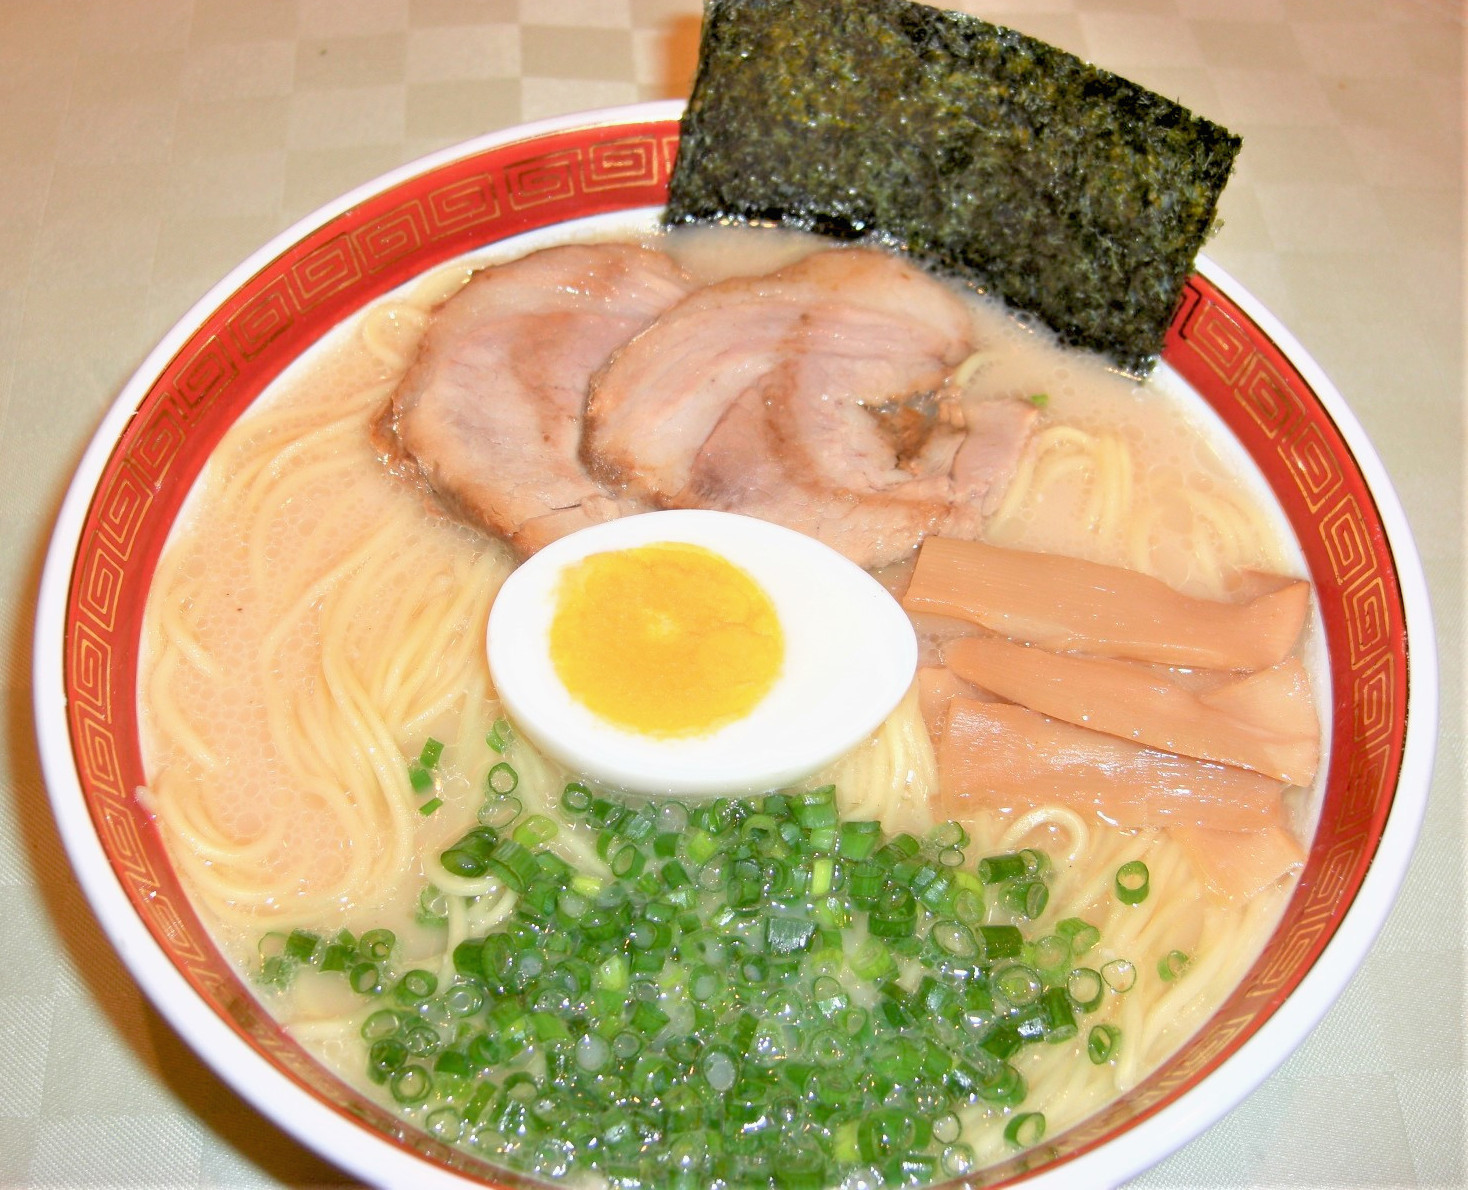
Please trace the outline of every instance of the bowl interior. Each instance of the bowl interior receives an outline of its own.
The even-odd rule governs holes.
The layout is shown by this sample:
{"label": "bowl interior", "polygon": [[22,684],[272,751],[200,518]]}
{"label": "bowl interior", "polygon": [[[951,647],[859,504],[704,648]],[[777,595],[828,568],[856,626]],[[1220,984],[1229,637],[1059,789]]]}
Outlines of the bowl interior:
{"label": "bowl interior", "polygon": [[[122,395],[133,415],[109,447],[82,520],[64,607],[61,670],[69,748],[78,794],[132,912],[203,1004],[289,1081],[396,1145],[471,1176],[505,1182],[515,1178],[404,1126],[320,1067],[265,1014],[210,939],[170,868],[158,833],[132,793],[144,781],[135,706],[139,639],[148,589],[158,555],[190,486],[225,430],[286,366],[349,314],[437,263],[504,238],[586,217],[661,205],[678,144],[678,121],[663,110],[504,138],[428,163],[327,214],[183,330],[177,351]],[[1164,358],[1211,406],[1256,461],[1289,517],[1316,586],[1332,678],[1329,696],[1333,732],[1322,814],[1308,863],[1279,928],[1249,974],[1207,1027],[1151,1078],[1103,1112],[991,1173],[997,1182],[1086,1153],[1186,1094],[1245,1044],[1296,988],[1340,926],[1378,849],[1403,766],[1408,694],[1407,618],[1391,542],[1369,482],[1342,431],[1288,352],[1240,306],[1226,281],[1199,275],[1190,280],[1169,333]]]}

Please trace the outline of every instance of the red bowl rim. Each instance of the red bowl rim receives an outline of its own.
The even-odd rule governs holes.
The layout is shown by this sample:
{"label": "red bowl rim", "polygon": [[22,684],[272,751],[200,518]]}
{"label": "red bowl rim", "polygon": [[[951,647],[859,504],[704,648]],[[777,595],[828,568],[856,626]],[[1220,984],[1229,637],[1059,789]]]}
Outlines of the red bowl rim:
{"label": "red bowl rim", "polygon": [[[211,291],[164,339],[119,396],[89,448],[62,508],[43,575],[35,639],[35,713],[45,775],[62,836],[94,909],[134,975],[175,1028],[253,1104],[301,1140],[372,1183],[527,1183],[417,1132],[344,1087],[272,1024],[208,937],[164,859],[160,837],[132,794],[143,776],[134,713],[138,632],[149,581],[165,534],[202,463],[229,424],[304,347],[365,304],[435,264],[507,237],[579,218],[661,206],[676,151],[680,103],[657,103],[572,116],[483,137],[402,167],[329,205],[265,246]],[[1327,378],[1282,326],[1218,267],[1201,257],[1168,335],[1163,359],[1209,403],[1264,471],[1294,526],[1316,584],[1332,669],[1333,736],[1321,830],[1277,936],[1207,1028],[1143,1084],[1095,1116],[984,1175],[989,1183],[1122,1180],[1166,1155],[1232,1107],[1301,1041],[1365,955],[1401,882],[1425,805],[1437,716],[1436,654],[1425,581],[1400,504],[1365,434]]]}

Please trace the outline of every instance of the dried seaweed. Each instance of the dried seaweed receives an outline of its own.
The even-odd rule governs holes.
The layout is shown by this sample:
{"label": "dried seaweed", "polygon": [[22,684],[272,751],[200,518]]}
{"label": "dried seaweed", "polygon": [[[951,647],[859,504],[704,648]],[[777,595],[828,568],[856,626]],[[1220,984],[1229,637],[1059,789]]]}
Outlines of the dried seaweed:
{"label": "dried seaweed", "polygon": [[1145,374],[1154,361],[1193,261],[1215,218],[1216,204],[1241,143],[1238,137],[1165,98],[1036,39],[967,16],[901,0],[707,0],[698,74],[683,125],[666,218],[673,223],[721,219],[776,222],[841,236],[879,236],[942,268],[956,272],[1053,326],[1063,341],[1103,352],[1127,370]]}

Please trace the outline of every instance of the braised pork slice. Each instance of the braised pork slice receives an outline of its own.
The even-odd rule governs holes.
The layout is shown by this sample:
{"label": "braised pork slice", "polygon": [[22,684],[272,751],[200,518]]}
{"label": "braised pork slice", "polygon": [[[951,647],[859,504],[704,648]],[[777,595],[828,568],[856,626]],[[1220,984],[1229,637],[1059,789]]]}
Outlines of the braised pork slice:
{"label": "braised pork slice", "polygon": [[[584,455],[595,475],[659,506],[713,508],[759,516],[815,536],[868,568],[901,558],[929,532],[974,529],[989,481],[1011,463],[970,447],[960,400],[946,385],[952,369],[973,350],[971,319],[961,299],[947,287],[895,256],[868,248],[822,251],[765,277],[737,278],[701,289],[675,306],[618,352],[592,383],[585,420]],[[1016,405],[1012,449],[1017,456],[1031,417]]]}
{"label": "braised pork slice", "polygon": [[615,351],[691,291],[691,284],[668,256],[635,246],[611,243],[568,245],[546,249],[479,273],[435,313],[415,361],[394,393],[386,430],[449,512],[508,541],[524,555],[574,530],[640,507],[605,489],[587,471],[580,458],[581,420],[589,379]]}

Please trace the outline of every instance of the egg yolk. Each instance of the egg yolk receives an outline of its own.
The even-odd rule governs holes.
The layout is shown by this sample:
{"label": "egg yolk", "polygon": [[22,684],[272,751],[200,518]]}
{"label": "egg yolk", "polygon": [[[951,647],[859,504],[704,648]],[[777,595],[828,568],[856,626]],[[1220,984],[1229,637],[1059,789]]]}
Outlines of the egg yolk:
{"label": "egg yolk", "polygon": [[783,634],[772,601],[748,573],[710,550],[689,543],[665,542],[590,555],[566,569],[560,579],[549,636],[550,657],[558,677],[574,698],[607,722],[647,735],[671,738],[705,734],[745,716],[766,696],[780,674],[784,651]]}

